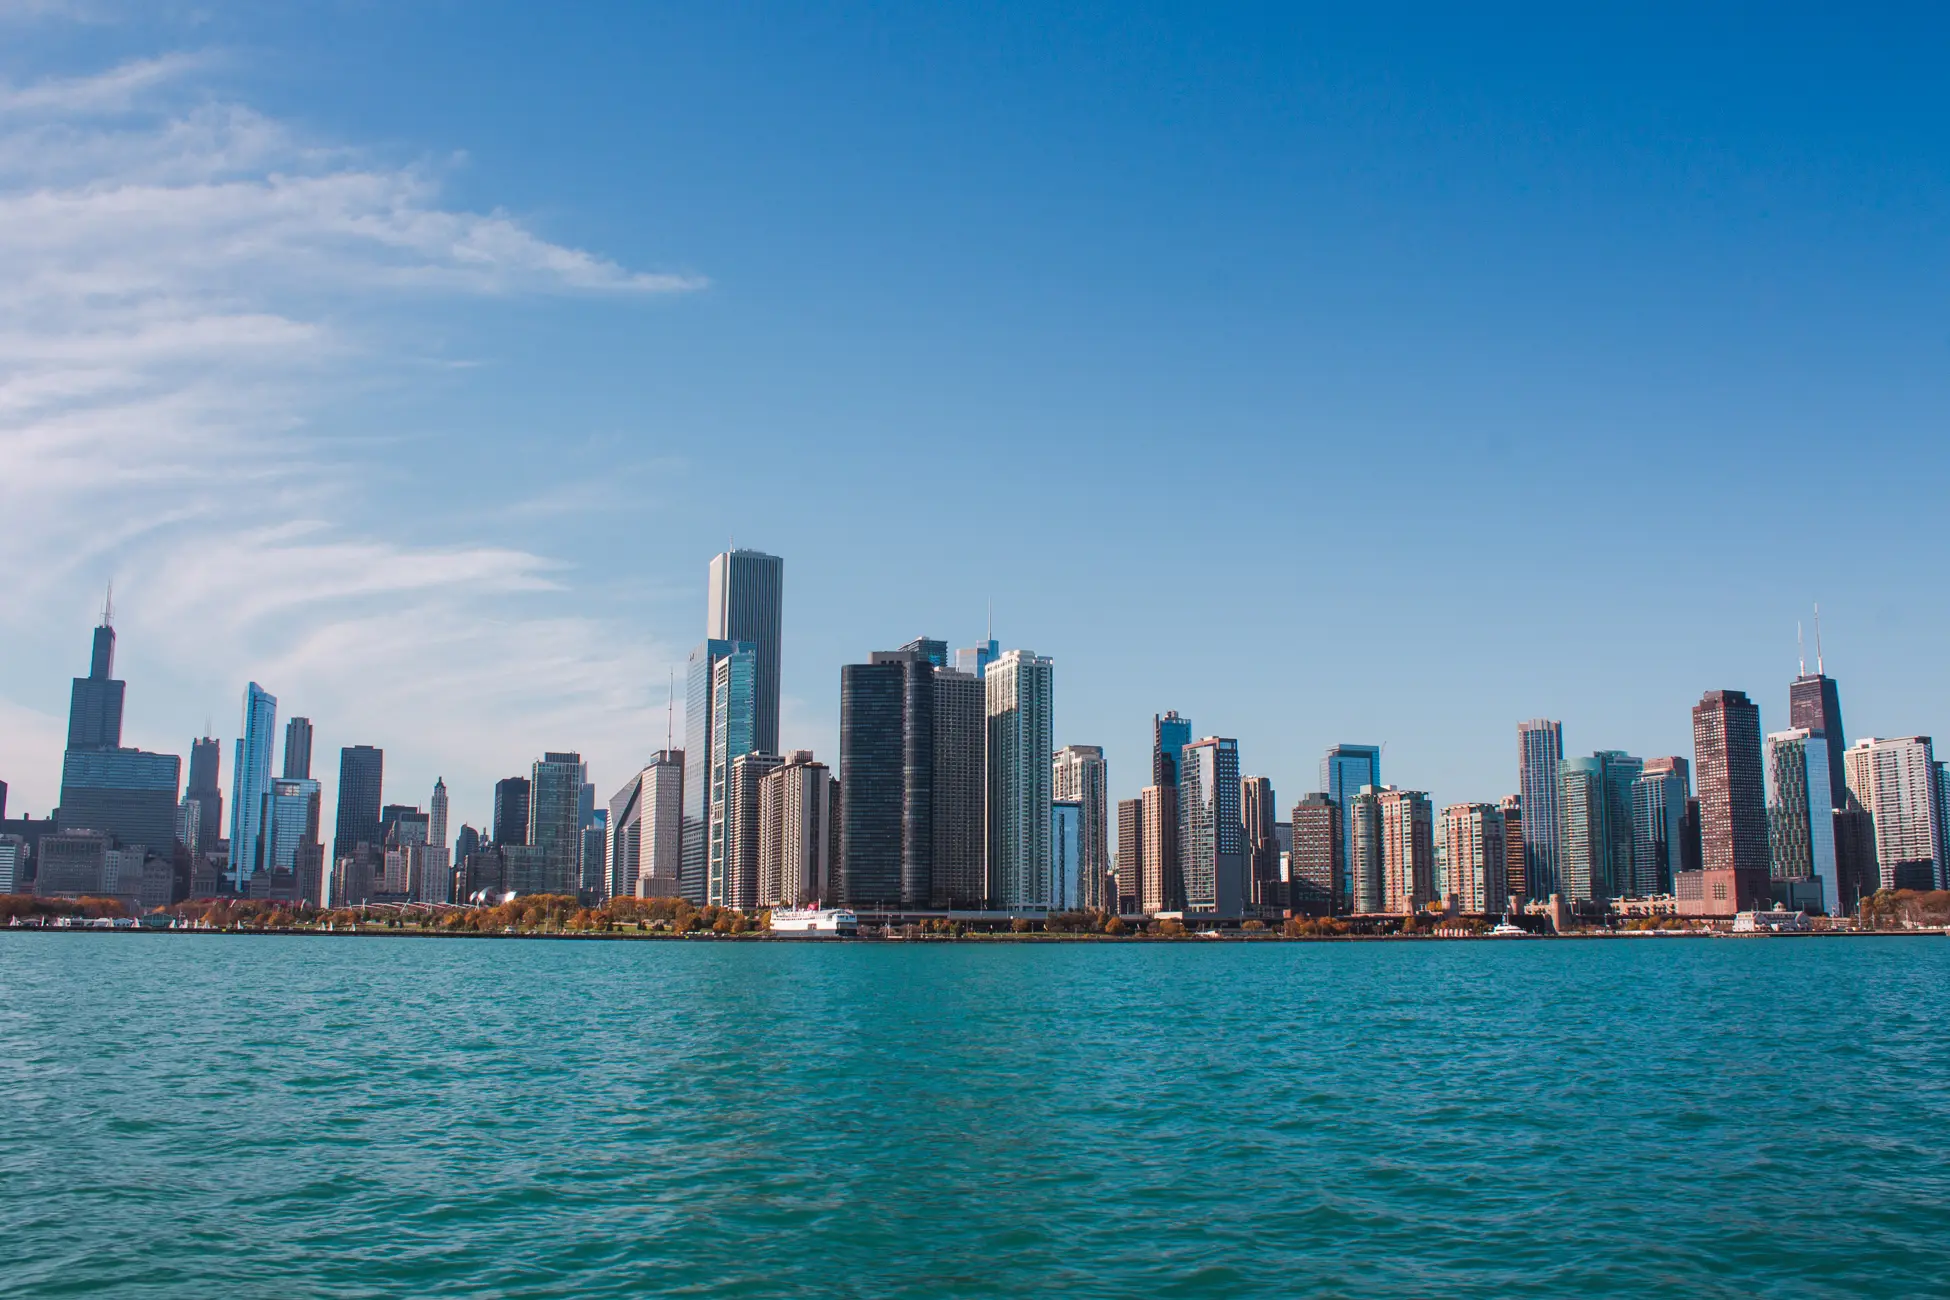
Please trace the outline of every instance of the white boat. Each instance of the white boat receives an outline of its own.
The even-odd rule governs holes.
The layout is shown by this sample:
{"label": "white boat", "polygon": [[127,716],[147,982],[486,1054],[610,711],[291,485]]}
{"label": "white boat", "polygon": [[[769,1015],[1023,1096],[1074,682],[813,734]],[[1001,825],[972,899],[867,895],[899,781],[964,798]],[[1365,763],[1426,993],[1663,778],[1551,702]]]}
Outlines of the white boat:
{"label": "white boat", "polygon": [[773,933],[851,936],[858,933],[858,917],[851,909],[797,908],[793,909],[779,908],[771,911],[770,928]]}
{"label": "white boat", "polygon": [[1523,936],[1529,933],[1522,928],[1510,923],[1506,920],[1493,927],[1488,933],[1494,937],[1506,937]]}

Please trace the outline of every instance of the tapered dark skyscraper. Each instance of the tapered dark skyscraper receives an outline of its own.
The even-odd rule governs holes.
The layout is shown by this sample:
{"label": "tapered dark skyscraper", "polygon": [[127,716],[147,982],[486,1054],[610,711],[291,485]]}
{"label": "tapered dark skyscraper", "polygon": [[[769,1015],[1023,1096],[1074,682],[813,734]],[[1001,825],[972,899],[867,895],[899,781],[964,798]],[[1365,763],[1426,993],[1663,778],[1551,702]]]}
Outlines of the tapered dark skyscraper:
{"label": "tapered dark skyscraper", "polygon": [[1759,710],[1742,691],[1709,690],[1693,711],[1696,780],[1698,788],[1704,887],[1710,897],[1729,913],[1760,904],[1768,894],[1769,848]]}
{"label": "tapered dark skyscraper", "polygon": [[753,747],[758,753],[779,754],[779,709],[781,670],[783,559],[756,551],[734,550],[715,556],[710,565],[706,638],[712,640],[753,645],[756,658]]}
{"label": "tapered dark skyscraper", "polygon": [[376,847],[382,844],[381,809],[383,774],[383,750],[371,746],[361,745],[342,748],[333,854],[334,860],[351,854],[358,843],[365,843]]}
{"label": "tapered dark skyscraper", "polygon": [[70,722],[67,744],[68,750],[103,750],[119,748],[126,683],[112,678],[116,635],[111,624],[110,608],[105,603],[102,623],[94,630],[90,669],[87,677],[73,679]]}
{"label": "tapered dark skyscraper", "polygon": [[1818,635],[1817,640],[1817,672],[1812,675],[1802,672],[1790,684],[1790,727],[1807,729],[1813,736],[1820,737],[1826,750],[1832,810],[1841,810],[1847,805],[1847,787],[1843,754],[1847,750],[1837,682],[1824,673]]}

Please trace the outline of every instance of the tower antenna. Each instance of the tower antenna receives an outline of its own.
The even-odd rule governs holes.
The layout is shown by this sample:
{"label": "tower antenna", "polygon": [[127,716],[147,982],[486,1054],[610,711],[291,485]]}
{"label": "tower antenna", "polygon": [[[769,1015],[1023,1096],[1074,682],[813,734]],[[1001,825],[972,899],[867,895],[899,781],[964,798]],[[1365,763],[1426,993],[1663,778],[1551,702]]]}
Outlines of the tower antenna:
{"label": "tower antenna", "polygon": [[107,586],[102,613],[102,625],[106,627],[112,626],[112,598],[113,588],[111,580]]}
{"label": "tower antenna", "polygon": [[666,754],[671,749],[674,739],[674,666],[669,669],[669,687],[667,695],[667,731]]}
{"label": "tower antenna", "polygon": [[1802,624],[1797,620],[1798,675],[1805,676],[1805,648]]}
{"label": "tower antenna", "polygon": [[1814,620],[1817,645],[1817,675],[1824,675],[1825,671],[1823,658],[1819,616],[1819,606],[1817,601],[1814,606]]}
{"label": "tower antenna", "polygon": [[987,627],[986,640],[993,641],[993,600],[992,595],[988,600]]}

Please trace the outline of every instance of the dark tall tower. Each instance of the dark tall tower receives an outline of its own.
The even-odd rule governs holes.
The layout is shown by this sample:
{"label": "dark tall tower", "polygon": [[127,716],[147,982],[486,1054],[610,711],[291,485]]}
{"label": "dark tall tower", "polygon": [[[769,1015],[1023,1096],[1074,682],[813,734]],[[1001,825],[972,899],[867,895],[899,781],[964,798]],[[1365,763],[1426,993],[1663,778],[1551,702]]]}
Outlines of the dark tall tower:
{"label": "dark tall tower", "polygon": [[1291,811],[1291,847],[1289,861],[1289,909],[1294,915],[1329,916],[1343,910],[1346,894],[1340,807],[1325,792],[1306,795]]}
{"label": "dark tall tower", "polygon": [[187,795],[200,805],[198,843],[189,847],[198,852],[213,851],[222,837],[223,798],[220,783],[222,741],[206,736],[193,741],[190,760]]}
{"label": "dark tall tower", "polygon": [[1702,864],[1709,898],[1726,905],[1729,912],[1754,906],[1768,895],[1769,861],[1768,831],[1759,710],[1742,691],[1709,690],[1693,711]]}
{"label": "dark tall tower", "polygon": [[116,634],[111,625],[112,608],[105,602],[101,624],[94,630],[89,676],[73,679],[69,730],[67,744],[68,750],[105,750],[119,748],[126,683],[112,678]]}
{"label": "dark tall tower", "polygon": [[1817,674],[1801,674],[1790,683],[1790,727],[1807,729],[1812,735],[1821,738],[1827,752],[1831,793],[1831,809],[1838,810],[1846,806],[1847,789],[1843,756],[1846,743],[1837,683],[1818,669]]}
{"label": "dark tall tower", "polygon": [[334,860],[351,855],[358,844],[365,843],[376,847],[382,844],[381,795],[383,780],[383,750],[367,745],[342,747],[333,853]]}
{"label": "dark tall tower", "polygon": [[500,846],[526,845],[528,833],[528,810],[530,794],[529,778],[517,776],[497,781],[495,788],[493,818],[493,842]]}
{"label": "dark tall tower", "polygon": [[1274,791],[1269,777],[1247,776],[1241,780],[1241,814],[1244,826],[1250,896],[1247,902],[1270,913],[1285,906],[1279,875],[1279,849],[1276,830],[1277,814]]}
{"label": "dark tall tower", "polygon": [[309,718],[295,716],[288,721],[286,732],[282,776],[286,779],[310,779],[313,728]]}
{"label": "dark tall tower", "polygon": [[840,836],[839,901],[850,906],[891,906],[899,903],[903,876],[905,705],[907,693],[908,660],[875,654],[869,663],[844,665],[841,670],[840,735]]}
{"label": "dark tall tower", "polygon": [[748,550],[733,550],[714,557],[710,565],[706,639],[753,644],[756,651],[753,748],[758,752],[779,754],[783,563],[779,557]]}

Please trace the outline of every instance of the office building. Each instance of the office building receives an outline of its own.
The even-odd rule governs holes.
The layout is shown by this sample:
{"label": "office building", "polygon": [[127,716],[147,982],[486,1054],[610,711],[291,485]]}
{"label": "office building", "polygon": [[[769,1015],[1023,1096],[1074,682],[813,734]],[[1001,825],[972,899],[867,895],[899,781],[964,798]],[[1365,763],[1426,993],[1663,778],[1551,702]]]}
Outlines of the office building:
{"label": "office building", "polygon": [[260,819],[266,849],[260,871],[289,873],[296,880],[302,873],[310,887],[309,893],[300,888],[296,895],[317,901],[321,884],[318,875],[323,856],[320,841],[320,783],[311,778],[272,778]]}
{"label": "office building", "polygon": [[1174,785],[1147,785],[1137,795],[1143,815],[1143,851],[1139,865],[1141,871],[1138,910],[1148,916],[1161,912],[1180,912],[1185,908],[1185,883],[1178,870],[1178,787]]}
{"label": "office building", "polygon": [[1379,907],[1360,908],[1356,895],[1360,887],[1360,860],[1355,851],[1357,820],[1353,815],[1353,802],[1363,787],[1381,787],[1380,747],[1364,744],[1339,744],[1329,749],[1321,761],[1320,788],[1341,809],[1342,855],[1348,893],[1341,905],[1340,911],[1375,911]]}
{"label": "office building", "polygon": [[1177,786],[1182,750],[1192,739],[1190,722],[1173,710],[1161,715],[1154,715],[1154,734],[1152,784],[1163,786]]}
{"label": "office building", "polygon": [[1819,633],[1817,628],[1817,673],[1810,675],[1804,671],[1790,683],[1789,728],[1803,730],[1822,740],[1826,755],[1825,767],[1830,777],[1829,794],[1832,811],[1846,806],[1846,787],[1844,755],[1847,746],[1837,683],[1825,675],[1819,648]]}
{"label": "office building", "polygon": [[1143,800],[1131,799],[1118,802],[1118,827],[1116,853],[1116,873],[1117,911],[1125,915],[1141,911],[1144,852],[1143,847]]}
{"label": "office building", "polygon": [[764,806],[763,795],[766,779],[784,766],[783,756],[766,753],[747,753],[732,759],[727,779],[724,822],[725,843],[722,897],[710,900],[720,905],[750,912],[764,905],[761,893],[761,879]]}
{"label": "office building", "polygon": [[1823,910],[1833,912],[1840,907],[1843,894],[1839,879],[1833,786],[1827,770],[1828,750],[1824,737],[1802,728],[1793,728],[1766,736],[1767,765],[1770,775],[1772,798],[1769,805],[1770,873],[1775,881],[1819,881]]}
{"label": "office building", "polygon": [[1526,873],[1526,846],[1524,840],[1520,794],[1505,795],[1499,802],[1498,809],[1504,824],[1506,850],[1505,855],[1505,884],[1510,908],[1517,908],[1529,897]]}
{"label": "office building", "polygon": [[497,781],[495,786],[492,839],[498,845],[528,844],[528,811],[530,800],[530,783],[527,777],[516,776]]}
{"label": "office building", "polygon": [[285,734],[282,776],[287,779],[309,779],[311,775],[311,762],[313,731],[311,720],[301,716],[295,716],[287,722]]}
{"label": "office building", "polygon": [[1291,845],[1288,876],[1288,911],[1297,916],[1330,916],[1342,911],[1347,896],[1340,808],[1328,794],[1321,792],[1308,794],[1291,811]]}
{"label": "office building", "polygon": [[1070,912],[1082,909],[1085,874],[1083,840],[1084,807],[1080,801],[1057,800],[1052,803],[1051,822],[1051,846],[1050,896],[1046,907],[1052,912]]}
{"label": "office building", "polygon": [[1375,792],[1375,815],[1379,825],[1383,900],[1382,910],[1394,914],[1411,914],[1436,900],[1433,881],[1435,852],[1432,802],[1425,792],[1389,788]]}
{"label": "office building", "polygon": [[114,750],[120,748],[125,689],[125,683],[113,678],[113,663],[116,640],[109,607],[105,601],[101,624],[94,629],[88,677],[72,679],[70,718],[66,749],[71,750]]}
{"label": "office building", "polygon": [[223,834],[223,798],[220,787],[220,771],[221,741],[209,736],[192,741],[186,798],[195,802],[200,808],[196,818],[197,840],[188,845],[194,855],[215,851]]}
{"label": "office building", "polygon": [[1081,859],[1079,907],[1116,912],[1115,881],[1112,875],[1108,838],[1107,768],[1101,746],[1071,745],[1056,751],[1053,759],[1052,786],[1055,799],[1081,805],[1080,846]]}
{"label": "office building", "polygon": [[546,885],[541,892],[572,895],[578,892],[582,851],[581,803],[586,774],[580,755],[574,752],[548,752],[532,766],[527,824],[530,845],[541,850],[541,870]]}
{"label": "office building", "polygon": [[985,676],[988,665],[996,660],[1000,654],[999,642],[991,635],[988,639],[974,647],[958,649],[955,654],[953,667],[958,671],[979,679]]}
{"label": "office building", "polygon": [[202,807],[192,796],[186,793],[179,802],[176,812],[175,837],[176,842],[185,846],[193,853],[201,838],[200,827]]}
{"label": "office building", "polygon": [[987,719],[986,776],[987,867],[994,904],[1008,910],[1047,910],[1052,893],[1051,862],[1053,659],[1023,650],[1008,650],[989,666],[983,680]]}
{"label": "office building", "polygon": [[679,895],[681,876],[683,751],[667,749],[655,752],[649,764],[631,778],[609,802],[605,851],[608,890],[611,895],[654,897]]}
{"label": "office building", "polygon": [[1848,791],[1872,819],[1876,880],[1863,882],[1863,888],[1926,890],[1944,887],[1944,858],[1932,738],[1925,735],[1889,739],[1863,738],[1844,752]]}
{"label": "office building", "polygon": [[[28,892],[30,882],[28,878],[29,852],[27,842],[24,837],[12,834],[0,834],[0,895],[23,894]],[[4,807],[0,807],[0,820],[4,820]]]}
{"label": "office building", "polygon": [[1237,917],[1245,915],[1250,892],[1245,834],[1240,805],[1241,787],[1236,739],[1209,737],[1185,745],[1179,753],[1179,860],[1183,893],[1182,910],[1189,915]]}
{"label": "office building", "polygon": [[239,895],[247,894],[250,877],[266,868],[263,829],[264,801],[270,787],[275,736],[276,699],[255,682],[250,682],[245,695],[240,736],[236,744],[233,779],[230,844],[227,875],[232,887]]}
{"label": "office building", "polygon": [[723,801],[731,758],[755,751],[758,662],[756,643],[711,639],[700,644],[691,654],[687,670],[686,744],[685,748],[682,895],[699,905],[710,895],[715,860],[720,882],[722,873]]}
{"label": "office building", "polygon": [[381,814],[384,762],[383,750],[369,745],[342,747],[338,786],[335,831],[332,852],[334,862],[352,854],[361,842],[377,849],[383,844]]}
{"label": "office building", "polygon": [[1522,825],[1525,838],[1525,884],[1528,897],[1541,900],[1563,891],[1559,862],[1560,813],[1558,808],[1559,766],[1563,760],[1562,725],[1558,721],[1538,718],[1519,723],[1519,792]]}
{"label": "office building", "polygon": [[1275,915],[1286,906],[1280,870],[1280,852],[1276,800],[1270,777],[1248,776],[1241,779],[1241,815],[1245,833],[1248,885],[1247,905],[1267,915]]}
{"label": "office building", "polygon": [[825,902],[832,898],[833,838],[839,814],[838,785],[827,765],[816,761],[811,751],[799,750],[765,776],[760,792],[759,905],[763,907],[809,907]]}
{"label": "office building", "polygon": [[[783,559],[752,550],[733,550],[714,557],[710,564],[706,639],[751,647],[751,737],[748,747],[737,752],[780,753],[779,710],[781,674]],[[726,765],[735,753],[725,756]]]}
{"label": "office building", "polygon": [[1682,757],[1668,756],[1648,759],[1631,785],[1634,887],[1632,892],[1639,897],[1673,893],[1676,875],[1685,869],[1683,845],[1687,806],[1690,795],[1690,764]]}
{"label": "office building", "polygon": [[109,849],[138,843],[168,858],[174,844],[181,779],[181,758],[120,746],[126,684],[112,677],[115,640],[110,611],[105,602],[102,624],[95,629],[88,677],[73,679],[67,749],[64,753],[57,824],[62,831],[99,831],[110,837]]}
{"label": "office building", "polygon": [[1468,913],[1494,914],[1503,912],[1508,905],[1506,879],[1507,845],[1502,815],[1498,807],[1487,803],[1460,803],[1447,806],[1443,811],[1443,834],[1447,872],[1442,898],[1446,906]]}
{"label": "office building", "polygon": [[1769,878],[1764,768],[1758,707],[1740,690],[1708,691],[1693,711],[1693,722],[1701,852],[1701,879],[1678,882],[1678,904],[1683,915],[1727,915],[1772,905]]}
{"label": "office building", "polygon": [[1353,911],[1358,914],[1376,914],[1384,911],[1386,902],[1382,831],[1379,802],[1382,794],[1388,787],[1364,786],[1350,796],[1343,818],[1353,822],[1352,855],[1348,867]]}
{"label": "office building", "polygon": [[109,836],[97,830],[75,830],[42,836],[35,852],[36,864],[34,892],[37,896],[77,898],[102,894],[108,857],[113,848]]}

